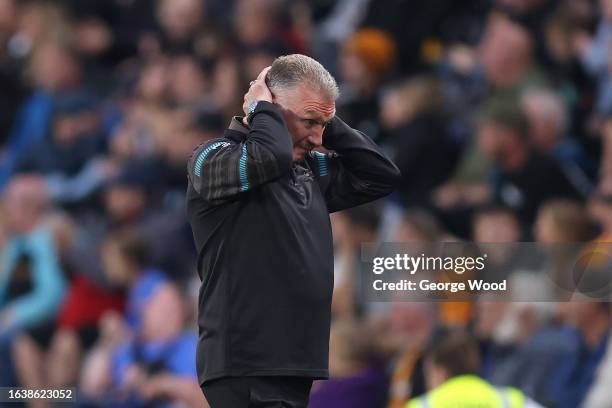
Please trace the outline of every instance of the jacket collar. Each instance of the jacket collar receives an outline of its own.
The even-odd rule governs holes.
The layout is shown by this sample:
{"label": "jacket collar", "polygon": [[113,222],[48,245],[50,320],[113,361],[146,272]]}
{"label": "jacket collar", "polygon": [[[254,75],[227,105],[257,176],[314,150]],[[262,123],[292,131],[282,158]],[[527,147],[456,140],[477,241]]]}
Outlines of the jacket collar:
{"label": "jacket collar", "polygon": [[242,121],[242,117],[238,116],[234,116],[231,120],[229,125],[225,132],[225,137],[227,137],[238,142],[245,140],[247,136],[250,129],[244,125]]}

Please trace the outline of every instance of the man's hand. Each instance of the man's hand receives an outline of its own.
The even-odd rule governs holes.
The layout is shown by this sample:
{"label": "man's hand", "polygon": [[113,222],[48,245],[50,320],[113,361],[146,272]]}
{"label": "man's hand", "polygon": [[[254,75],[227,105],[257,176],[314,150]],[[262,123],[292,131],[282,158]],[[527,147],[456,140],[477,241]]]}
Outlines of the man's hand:
{"label": "man's hand", "polygon": [[247,110],[250,104],[255,101],[265,101],[272,102],[272,94],[265,81],[266,75],[271,67],[269,66],[262,70],[255,81],[253,82],[248,91],[244,96],[243,110],[245,114],[245,116],[248,115]]}

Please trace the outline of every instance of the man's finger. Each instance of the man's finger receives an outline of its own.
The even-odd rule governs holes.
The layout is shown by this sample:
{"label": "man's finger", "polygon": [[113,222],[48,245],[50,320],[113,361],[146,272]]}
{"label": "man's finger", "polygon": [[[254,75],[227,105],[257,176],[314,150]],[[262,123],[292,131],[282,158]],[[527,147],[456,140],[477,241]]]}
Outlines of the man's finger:
{"label": "man's finger", "polygon": [[260,73],[257,78],[257,81],[264,81],[267,73],[271,68],[271,66],[267,66],[269,67],[264,68]]}

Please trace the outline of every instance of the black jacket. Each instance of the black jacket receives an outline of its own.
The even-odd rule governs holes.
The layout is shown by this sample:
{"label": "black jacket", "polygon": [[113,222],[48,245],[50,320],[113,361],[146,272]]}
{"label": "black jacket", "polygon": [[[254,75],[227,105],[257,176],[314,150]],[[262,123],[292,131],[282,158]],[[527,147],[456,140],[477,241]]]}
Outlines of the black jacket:
{"label": "black jacket", "polygon": [[235,119],[222,138],[210,141],[197,147],[188,163],[189,183],[187,197],[188,213],[198,253],[198,270],[202,283],[199,294],[199,338],[197,364],[200,382],[228,376],[281,375],[327,378],[330,311],[333,284],[333,249],[329,213],[361,204],[384,196],[391,192],[399,174],[397,169],[366,136],[350,128],[338,118],[332,119],[323,136],[324,145],[336,153],[313,153],[300,162],[292,163],[292,142],[282,115],[271,103],[261,102],[256,109],[250,129],[245,128]]}

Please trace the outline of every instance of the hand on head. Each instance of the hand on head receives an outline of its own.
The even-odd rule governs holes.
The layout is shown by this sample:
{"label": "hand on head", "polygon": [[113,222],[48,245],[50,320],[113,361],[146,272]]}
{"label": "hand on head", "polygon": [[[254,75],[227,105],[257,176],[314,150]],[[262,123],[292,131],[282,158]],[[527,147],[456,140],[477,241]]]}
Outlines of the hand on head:
{"label": "hand on head", "polygon": [[265,79],[267,74],[271,67],[269,66],[261,71],[256,80],[252,81],[250,88],[244,96],[243,110],[247,116],[247,110],[250,104],[255,101],[265,101],[272,102],[272,94],[266,83]]}

